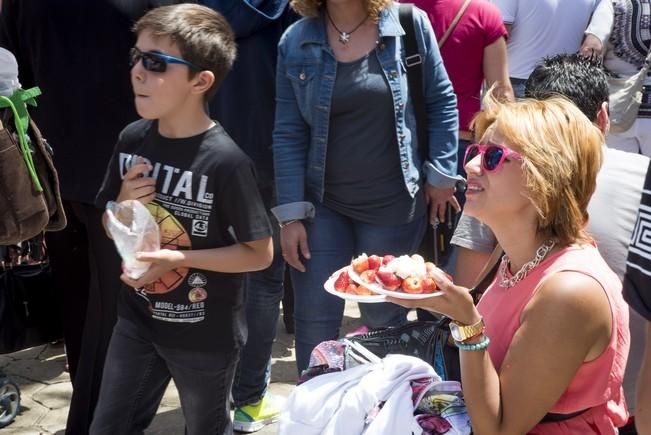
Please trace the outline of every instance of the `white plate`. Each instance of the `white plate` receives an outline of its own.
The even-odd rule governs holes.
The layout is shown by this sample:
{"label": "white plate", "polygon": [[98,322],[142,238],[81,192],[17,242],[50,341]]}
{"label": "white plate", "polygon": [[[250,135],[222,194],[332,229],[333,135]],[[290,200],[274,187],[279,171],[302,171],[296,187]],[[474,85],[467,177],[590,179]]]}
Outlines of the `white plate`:
{"label": "white plate", "polygon": [[368,296],[356,295],[340,292],[334,289],[334,283],[339,276],[341,272],[347,270],[348,265],[332,274],[330,278],[324,283],[324,287],[327,292],[338,297],[343,299],[357,302],[368,303],[376,303],[385,302],[385,295],[376,295]]}
{"label": "white plate", "polygon": [[372,291],[381,295],[385,295],[400,299],[409,299],[413,300],[424,299],[443,295],[444,293],[440,291],[432,293],[422,293],[418,294],[414,293],[408,293],[388,290],[378,283],[367,283],[362,280],[359,274],[358,274],[349,266],[348,272],[351,279],[359,284],[362,284]]}

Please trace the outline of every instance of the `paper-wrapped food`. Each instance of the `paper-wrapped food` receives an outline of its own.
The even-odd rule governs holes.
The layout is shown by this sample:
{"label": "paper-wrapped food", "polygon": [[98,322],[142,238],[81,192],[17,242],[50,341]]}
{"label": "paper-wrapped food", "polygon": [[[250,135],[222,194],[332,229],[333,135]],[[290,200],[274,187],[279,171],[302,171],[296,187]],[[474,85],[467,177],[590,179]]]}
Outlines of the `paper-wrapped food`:
{"label": "paper-wrapped food", "polygon": [[151,263],[136,260],[136,253],[141,252],[156,251],[160,249],[160,241],[159,228],[153,217],[145,206],[137,200],[128,200],[118,203],[111,201],[107,203],[106,208],[108,217],[107,228],[123,261],[123,271],[129,278],[138,279],[147,271]]}

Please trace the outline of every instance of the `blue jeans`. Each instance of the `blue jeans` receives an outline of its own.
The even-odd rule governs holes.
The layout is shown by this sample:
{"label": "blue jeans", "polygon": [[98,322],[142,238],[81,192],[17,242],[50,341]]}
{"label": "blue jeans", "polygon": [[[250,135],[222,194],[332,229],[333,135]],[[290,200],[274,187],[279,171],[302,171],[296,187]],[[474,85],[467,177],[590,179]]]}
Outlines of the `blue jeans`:
{"label": "blue jeans", "polygon": [[279,305],[283,297],[284,289],[283,285],[285,265],[279,244],[279,228],[274,217],[269,215],[274,229],[273,239],[274,243],[274,258],[272,264],[266,269],[258,272],[248,273],[245,280],[246,296],[246,311],[248,334],[247,342],[242,350],[239,367],[236,374],[232,391],[235,406],[242,406],[256,402],[264,396],[270,379],[272,346],[276,335],[279,316]]}
{"label": "blue jeans", "polygon": [[186,424],[186,435],[223,434],[233,434],[230,416],[229,394],[238,357],[238,350],[203,352],[158,346],[142,333],[142,328],[122,318],[118,318],[109,346],[102,381],[99,398],[90,430],[91,435],[124,435],[143,434],[154,417],[169,381],[173,378],[177,387]]}
{"label": "blue jeans", "polygon": [[[321,342],[338,338],[344,310],[344,300],[330,294],[323,289],[323,284],[333,272],[350,263],[352,257],[362,253],[383,255],[384,254],[401,255],[414,253],[423,237],[426,221],[425,215],[410,223],[401,225],[380,225],[358,222],[331,210],[315,200],[316,214],[314,221],[305,223],[311,259],[301,258],[307,270],[303,273],[291,268],[291,274],[295,292],[296,352],[297,367],[299,374],[308,367],[310,354],[314,347]],[[389,303],[367,304],[361,303],[360,308],[363,323],[370,328],[402,325],[406,322],[407,309]]]}
{"label": "blue jeans", "polygon": [[[279,308],[284,292],[284,283],[285,264],[280,247],[279,234],[279,227],[273,214],[269,213],[269,218],[273,228],[274,256],[272,263],[267,269],[246,274],[244,285],[246,292],[246,313],[248,334],[246,343],[241,352],[240,362],[236,372],[232,392],[235,406],[242,406],[254,403],[261,399],[265,394],[270,380],[272,347],[276,335],[279,316]],[[275,191],[273,173],[258,167],[257,177],[258,187],[265,207],[268,211],[275,204]]]}

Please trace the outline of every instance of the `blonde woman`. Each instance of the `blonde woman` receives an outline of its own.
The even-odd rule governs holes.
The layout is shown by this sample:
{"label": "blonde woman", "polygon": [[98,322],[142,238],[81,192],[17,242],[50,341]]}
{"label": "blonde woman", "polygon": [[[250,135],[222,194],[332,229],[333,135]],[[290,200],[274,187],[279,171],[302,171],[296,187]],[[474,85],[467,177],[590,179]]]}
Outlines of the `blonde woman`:
{"label": "blonde woman", "polygon": [[586,207],[596,185],[596,175],[600,167],[602,134],[571,102],[558,98],[544,101],[527,100],[519,103],[499,103],[491,99],[474,124],[482,141],[468,147],[465,159],[469,182],[465,212],[490,225],[505,252],[496,277],[475,308],[467,289],[455,285],[444,277],[438,279],[445,295],[411,304],[444,314],[454,319],[451,331],[460,350],[463,389],[475,434],[614,434],[628,419],[621,386],[629,346],[628,311],[622,298],[620,280],[608,267],[584,229],[588,217]]}
{"label": "blonde woman", "polygon": [[[299,372],[307,367],[311,350],[320,342],[337,337],[343,314],[344,301],[323,291],[322,286],[332,272],[349,263],[352,256],[363,252],[400,255],[413,252],[420,242],[427,220],[442,217],[456,181],[458,120],[454,92],[444,68],[428,18],[422,11],[414,9],[414,25],[423,72],[423,97],[426,107],[428,139],[427,160],[420,161],[414,113],[409,94],[402,36],[405,32],[399,22],[398,5],[389,0],[293,0],[290,5],[304,17],[285,32],[279,44],[277,79],[277,103],[273,147],[278,206],[273,210],[281,226],[281,251],[291,269],[295,298],[297,364]],[[364,304],[360,307],[364,323],[369,327],[396,326],[406,321],[406,310],[389,304]]]}

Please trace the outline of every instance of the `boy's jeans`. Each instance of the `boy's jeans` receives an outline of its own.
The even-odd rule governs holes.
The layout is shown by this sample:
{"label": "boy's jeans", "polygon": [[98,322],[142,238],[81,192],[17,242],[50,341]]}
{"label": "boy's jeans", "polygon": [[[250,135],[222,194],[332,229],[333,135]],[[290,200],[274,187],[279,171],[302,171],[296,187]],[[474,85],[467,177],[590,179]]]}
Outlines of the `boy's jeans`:
{"label": "boy's jeans", "polygon": [[104,370],[99,400],[90,430],[91,435],[122,435],[143,434],[155,415],[169,381],[173,378],[177,387],[186,424],[186,435],[233,434],[229,405],[229,395],[239,351],[219,352],[203,352],[162,347],[154,344],[141,333],[136,325],[122,318],[118,318],[109,347]]}
{"label": "boy's jeans", "polygon": [[[327,208],[315,200],[316,216],[313,221],[305,223],[311,255],[311,260],[301,259],[307,270],[303,273],[290,268],[295,294],[296,351],[297,366],[299,374],[308,367],[310,354],[314,347],[322,341],[334,339],[338,337],[344,309],[344,300],[330,294],[324,290],[323,285],[330,275],[340,268],[349,264],[353,256],[363,253],[380,255],[389,254],[397,255],[414,253],[419,245],[424,233],[426,217],[422,216],[410,223],[401,225],[379,225],[360,222],[344,216]],[[378,303],[366,304],[359,304],[363,323],[370,328],[397,326],[406,323],[407,309],[390,303]]]}

